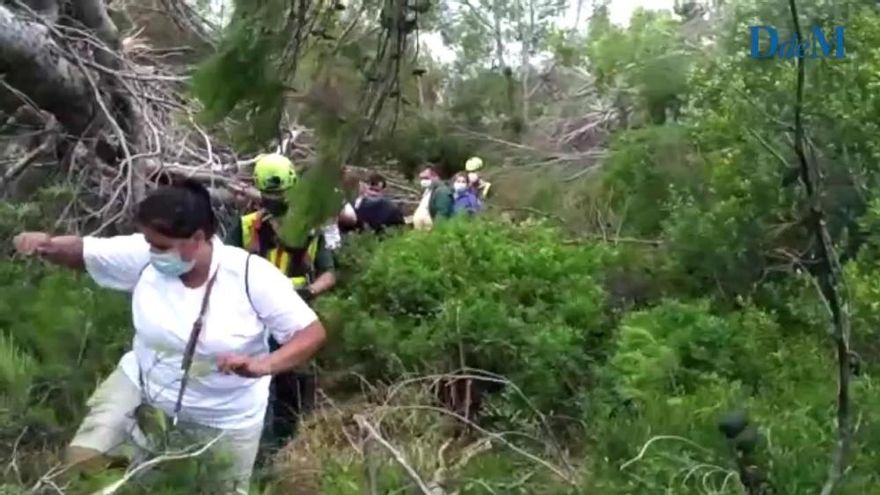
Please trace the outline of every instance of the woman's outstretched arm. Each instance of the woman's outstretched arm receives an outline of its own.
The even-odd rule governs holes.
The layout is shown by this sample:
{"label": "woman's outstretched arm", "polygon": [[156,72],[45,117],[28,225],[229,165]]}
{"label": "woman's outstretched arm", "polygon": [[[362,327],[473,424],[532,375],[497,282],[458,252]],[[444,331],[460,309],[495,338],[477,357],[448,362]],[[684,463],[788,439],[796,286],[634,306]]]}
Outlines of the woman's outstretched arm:
{"label": "woman's outstretched arm", "polygon": [[83,237],[72,235],[54,236],[41,232],[25,232],[16,236],[13,242],[17,252],[27,256],[38,256],[52,263],[72,269],[86,271],[97,284],[103,287],[118,290],[129,291],[133,289],[150,260],[149,245],[141,234],[123,235],[108,237]]}
{"label": "woman's outstretched arm", "polygon": [[85,270],[85,265],[83,250],[83,238],[75,235],[53,236],[43,232],[24,232],[14,237],[14,246],[19,253],[28,256],[38,256],[55,264],[76,270]]}
{"label": "woman's outstretched arm", "polygon": [[291,339],[275,351],[265,355],[256,357],[242,354],[228,354],[219,356],[217,365],[219,370],[224,373],[234,373],[243,377],[256,378],[263,376],[280,374],[294,369],[306,363],[320,350],[326,339],[326,331],[319,320],[315,320],[305,327],[296,331]]}

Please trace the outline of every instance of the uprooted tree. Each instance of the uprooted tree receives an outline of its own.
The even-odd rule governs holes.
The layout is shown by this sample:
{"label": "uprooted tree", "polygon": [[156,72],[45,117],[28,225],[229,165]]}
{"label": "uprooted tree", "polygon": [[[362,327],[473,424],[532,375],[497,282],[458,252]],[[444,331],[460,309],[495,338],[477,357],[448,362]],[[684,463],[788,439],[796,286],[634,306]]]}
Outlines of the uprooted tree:
{"label": "uprooted tree", "polygon": [[212,153],[206,136],[199,144],[194,138],[197,129],[175,126],[176,115],[191,116],[192,112],[180,95],[184,78],[169,66],[154,64],[154,52],[136,36],[123,37],[104,3],[96,0],[61,2],[51,0],[13,1],[0,5],[0,70],[4,74],[0,90],[0,110],[6,118],[4,133],[20,136],[15,142],[24,152],[7,148],[5,155],[16,157],[6,167],[0,182],[4,192],[34,162],[54,162],[77,185],[98,185],[79,192],[95,191],[101,200],[85,193],[66,209],[72,217],[84,215],[108,225],[121,218],[128,206],[141,197],[151,181],[170,164],[169,171],[175,172],[179,164],[221,164],[221,149]]}
{"label": "uprooted tree", "polygon": [[[61,218],[101,229],[118,222],[151,186],[175,176],[202,179],[214,189],[253,197],[253,191],[237,177],[240,167],[250,161],[239,158],[231,146],[251,152],[275,143],[294,155],[315,155],[303,138],[310,134],[303,125],[314,128],[325,156],[318,157],[314,179],[327,178],[331,181],[304,181],[316,194],[336,184],[340,164],[357,156],[361,145],[384,127],[394,126],[396,110],[386,103],[395,102],[398,111],[403,99],[402,74],[416,74],[412,61],[417,54],[410,40],[429,4],[402,0],[366,1],[348,7],[340,2],[280,0],[236,3],[230,22],[221,29],[183,1],[154,0],[151,12],[131,3],[112,10],[101,0],[11,0],[0,4],[0,110],[5,122],[1,133],[14,136],[3,155],[11,157],[0,174],[0,193],[28,193],[24,177],[30,166],[42,163],[65,175],[75,191]],[[188,46],[188,53],[178,51],[161,45],[164,37]],[[325,219],[333,209],[318,206],[311,222]],[[189,63],[204,60],[191,75]]]}

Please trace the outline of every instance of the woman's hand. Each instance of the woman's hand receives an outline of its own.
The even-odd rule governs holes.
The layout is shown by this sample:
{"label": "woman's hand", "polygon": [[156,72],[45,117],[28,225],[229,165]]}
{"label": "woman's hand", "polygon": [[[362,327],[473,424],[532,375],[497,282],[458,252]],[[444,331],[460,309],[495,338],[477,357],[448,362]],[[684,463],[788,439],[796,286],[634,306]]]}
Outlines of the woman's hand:
{"label": "woman's hand", "polygon": [[221,372],[225,374],[235,374],[243,377],[252,378],[257,378],[271,374],[271,370],[267,360],[260,358],[256,358],[245,355],[231,354],[218,357],[218,367]]}
{"label": "woman's hand", "polygon": [[39,254],[40,248],[51,242],[51,236],[42,232],[25,232],[17,235],[13,240],[14,247],[18,253],[27,256],[32,256],[35,254]]}
{"label": "woman's hand", "polygon": [[18,253],[25,256],[40,256],[43,260],[75,270],[83,270],[85,266],[83,250],[83,238],[73,235],[53,236],[43,232],[24,232],[17,235],[13,240],[13,245]]}

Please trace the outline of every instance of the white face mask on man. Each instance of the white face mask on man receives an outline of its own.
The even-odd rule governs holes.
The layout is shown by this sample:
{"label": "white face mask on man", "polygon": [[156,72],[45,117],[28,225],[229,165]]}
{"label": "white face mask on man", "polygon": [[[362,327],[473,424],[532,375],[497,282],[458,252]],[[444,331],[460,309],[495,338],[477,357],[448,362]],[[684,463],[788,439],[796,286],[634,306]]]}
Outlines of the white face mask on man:
{"label": "white face mask on man", "polygon": [[428,188],[432,185],[433,181],[430,179],[424,178],[420,180],[420,184],[423,189],[427,189]]}

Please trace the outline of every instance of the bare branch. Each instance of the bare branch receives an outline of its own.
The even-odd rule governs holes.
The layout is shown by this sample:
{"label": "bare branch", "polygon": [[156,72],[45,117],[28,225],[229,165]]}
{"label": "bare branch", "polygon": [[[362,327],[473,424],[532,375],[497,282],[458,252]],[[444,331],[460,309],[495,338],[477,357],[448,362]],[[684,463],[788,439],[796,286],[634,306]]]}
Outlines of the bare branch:
{"label": "bare branch", "polygon": [[462,0],[462,2],[471,12],[485,27],[494,32],[496,27],[481,13],[479,9],[468,0]]}
{"label": "bare branch", "polygon": [[176,454],[164,454],[143,463],[126,473],[121,479],[93,493],[92,495],[112,495],[116,493],[129,481],[142,473],[155,467],[160,464],[173,461],[188,459],[200,456],[209,450],[215,443],[221,439],[223,435],[220,434],[195,451]]}
{"label": "bare branch", "polygon": [[[825,214],[821,201],[821,175],[815,162],[808,160],[805,148],[805,134],[803,122],[803,99],[805,79],[804,57],[797,57],[797,79],[794,132],[794,149],[800,168],[800,173],[809,204],[808,223],[816,240],[819,262],[816,277],[823,295],[832,314],[831,331],[835,344],[838,363],[837,425],[838,436],[826,482],[821,491],[821,495],[829,495],[835,492],[847,469],[847,460],[852,437],[850,390],[851,366],[851,354],[849,346],[850,328],[848,301],[839,263],[832,240],[825,223]],[[796,1],[788,0],[796,39],[802,39]]]}
{"label": "bare branch", "polygon": [[358,425],[371,437],[390,453],[394,459],[404,470],[410,478],[424,495],[433,495],[433,493],[417,472],[409,464],[403,454],[380,435],[372,424],[360,415],[355,415],[354,418]]}
{"label": "bare branch", "polygon": [[572,486],[578,486],[571,474],[523,449],[506,439],[504,434],[489,431],[463,416],[455,412],[433,406],[411,405],[409,406],[388,406],[388,409],[415,410],[431,411],[450,416],[468,425],[475,430],[485,435],[491,440],[497,441],[512,451],[544,467],[553,473],[561,480]]}
{"label": "bare branch", "polygon": [[56,142],[52,135],[46,139],[41,144],[27,153],[21,158],[8,168],[0,178],[0,193],[13,181],[32,163],[43,154],[54,148]]}

